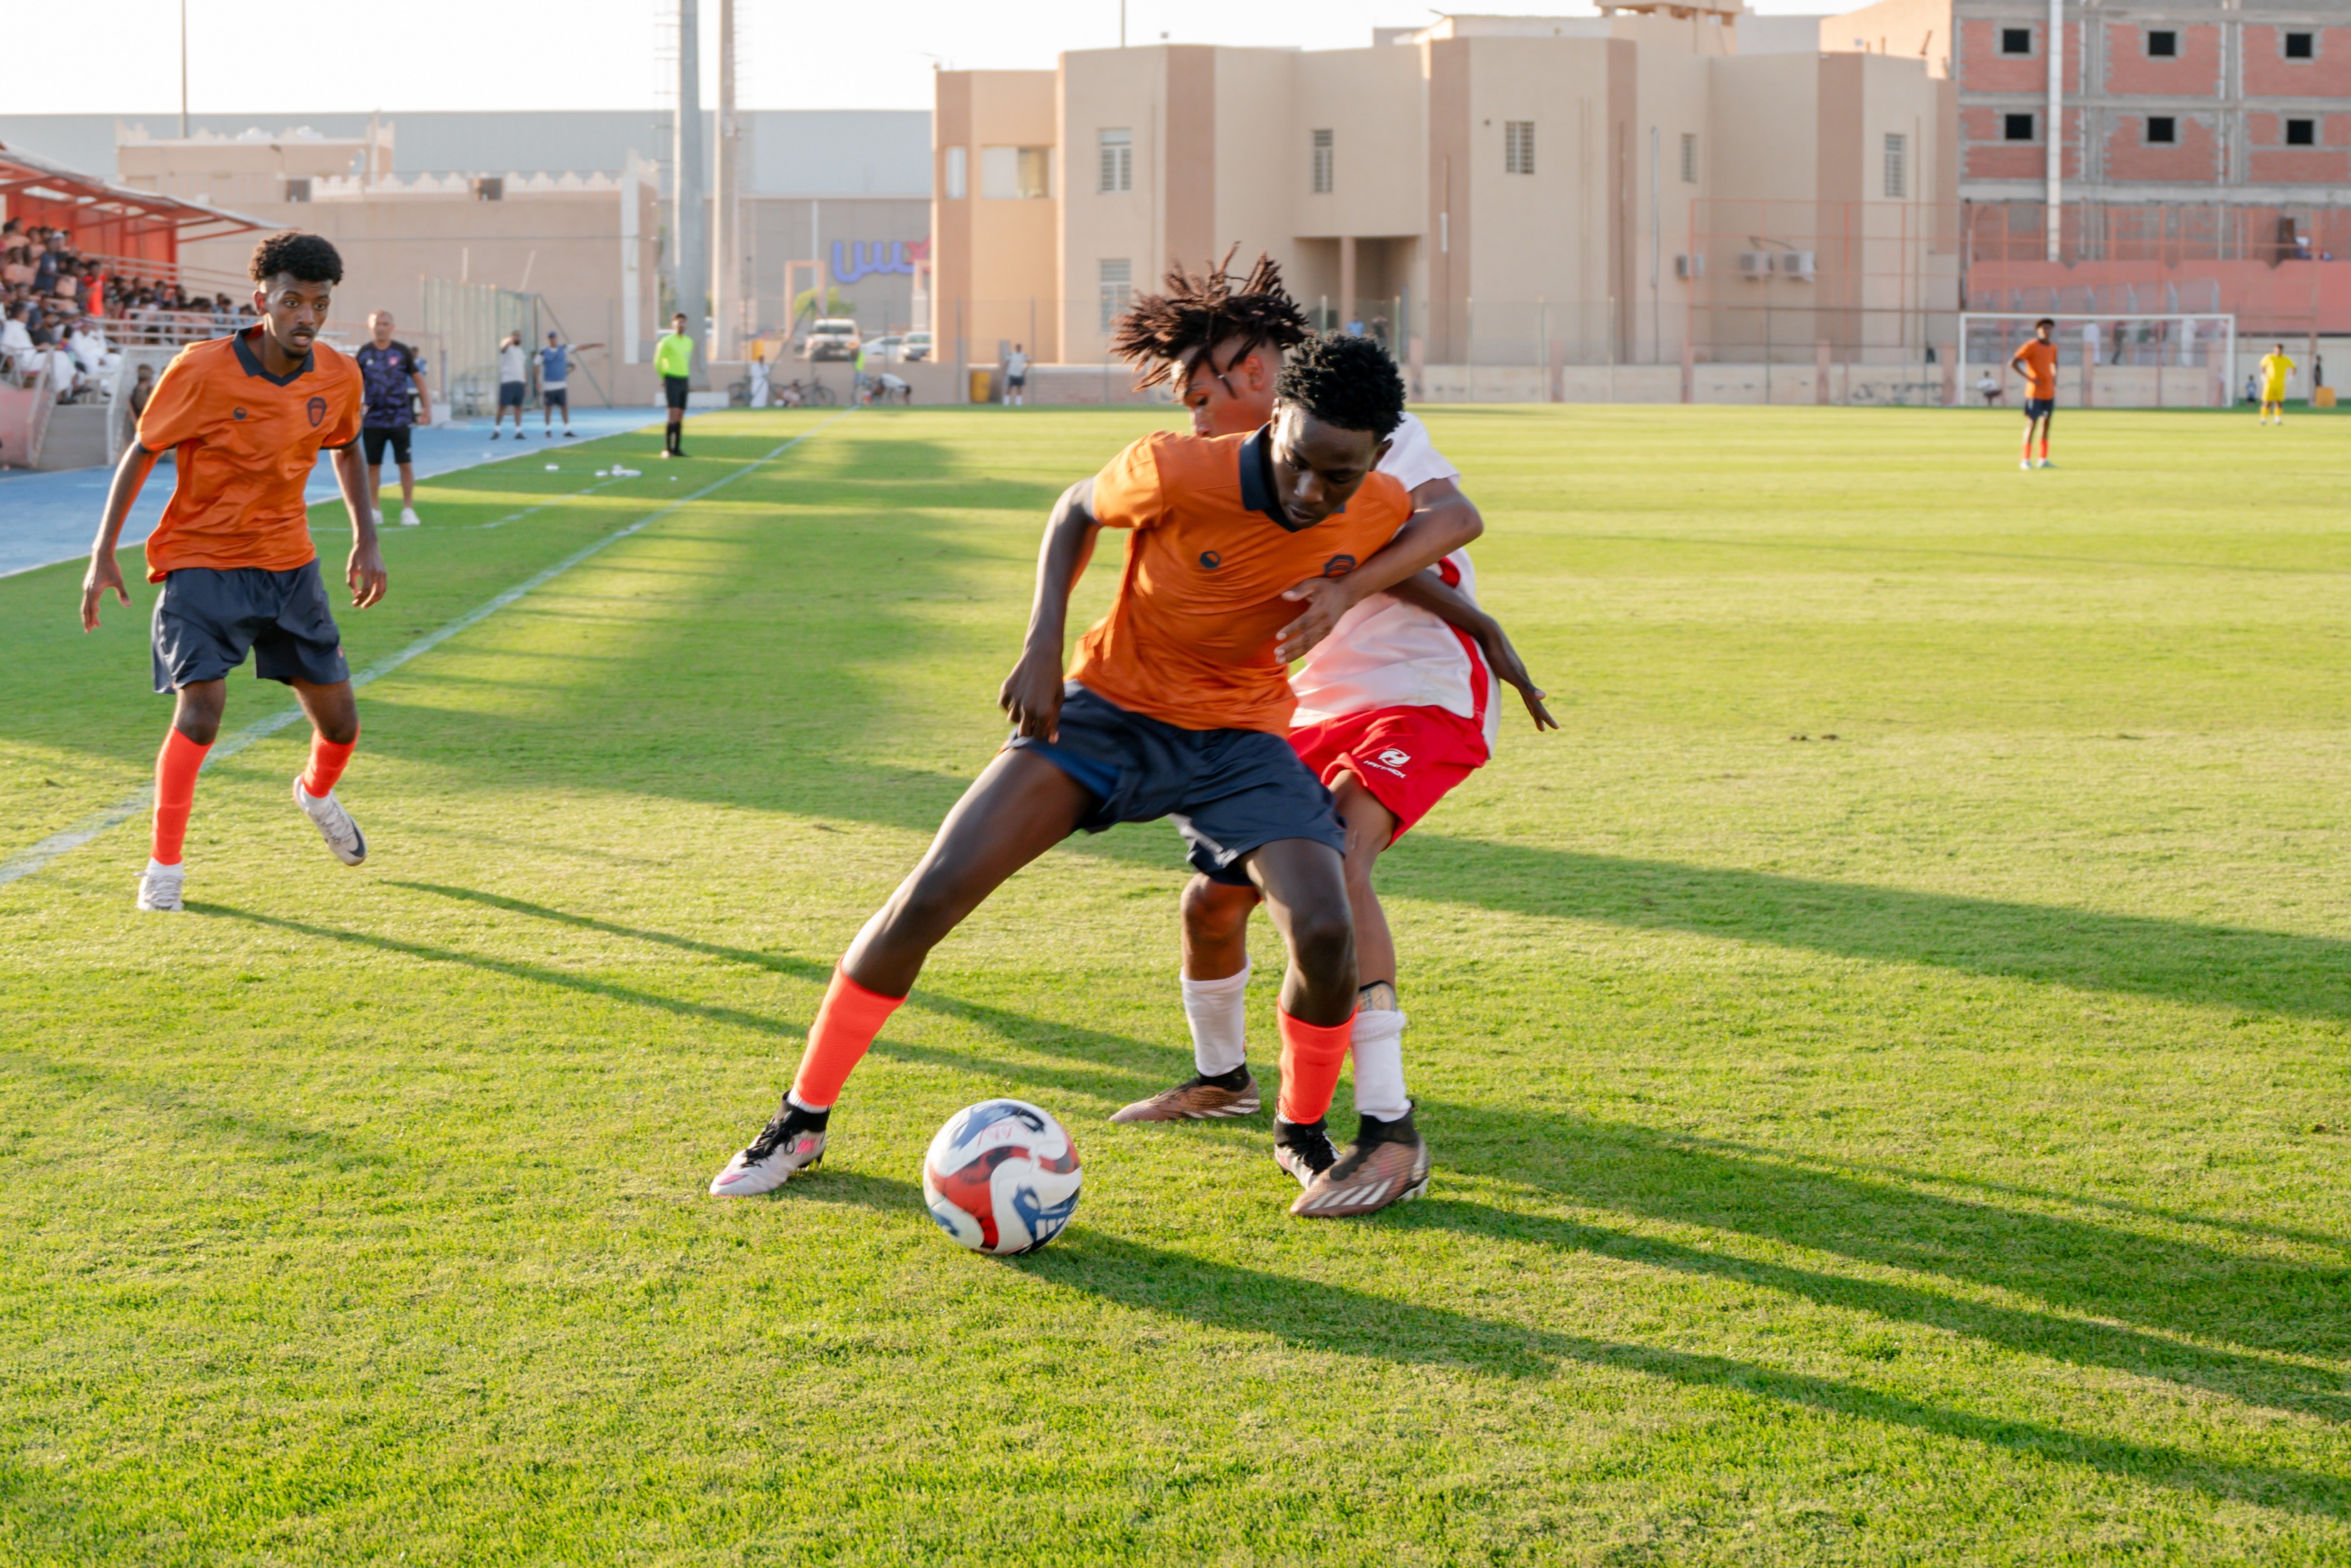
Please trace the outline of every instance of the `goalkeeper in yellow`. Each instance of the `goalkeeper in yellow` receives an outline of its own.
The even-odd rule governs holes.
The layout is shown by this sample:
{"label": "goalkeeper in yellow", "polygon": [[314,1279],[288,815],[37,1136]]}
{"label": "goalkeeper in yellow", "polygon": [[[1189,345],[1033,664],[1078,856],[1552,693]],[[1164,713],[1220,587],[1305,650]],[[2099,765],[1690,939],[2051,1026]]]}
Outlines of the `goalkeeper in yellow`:
{"label": "goalkeeper in yellow", "polygon": [[2273,350],[2259,361],[2258,373],[2262,388],[2261,422],[2283,424],[2283,406],[2291,372],[2295,369],[2295,362],[2288,357],[2282,342],[2273,345]]}

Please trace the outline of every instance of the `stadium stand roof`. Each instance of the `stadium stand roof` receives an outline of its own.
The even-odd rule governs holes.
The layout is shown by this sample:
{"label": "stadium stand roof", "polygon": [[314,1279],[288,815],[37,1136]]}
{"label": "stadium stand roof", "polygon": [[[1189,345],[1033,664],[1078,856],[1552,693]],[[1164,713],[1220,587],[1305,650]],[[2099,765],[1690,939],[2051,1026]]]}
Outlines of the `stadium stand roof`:
{"label": "stadium stand roof", "polygon": [[128,255],[140,249],[133,242],[141,235],[169,235],[172,243],[219,237],[273,226],[234,212],[121,186],[29,153],[15,152],[0,142],[0,195],[7,198],[9,214],[71,230],[83,248]]}

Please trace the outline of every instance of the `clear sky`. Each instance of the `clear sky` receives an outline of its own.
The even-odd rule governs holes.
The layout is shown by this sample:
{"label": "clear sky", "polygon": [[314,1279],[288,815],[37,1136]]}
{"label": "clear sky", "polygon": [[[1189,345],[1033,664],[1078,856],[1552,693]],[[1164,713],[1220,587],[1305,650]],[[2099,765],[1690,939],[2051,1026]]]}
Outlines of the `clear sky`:
{"label": "clear sky", "polygon": [[[248,0],[188,0],[190,107],[197,112],[271,115],[316,110],[652,108],[665,103],[662,54],[676,0],[319,0],[292,8],[256,6]],[[1059,51],[1117,44],[1120,0],[841,0],[818,6],[793,0],[738,0],[740,98],[746,108],[929,108],[934,63],[962,68],[1050,68]],[[106,40],[99,57],[55,70],[11,69],[0,100],[10,113],[108,112],[155,116],[180,107],[180,0],[89,0],[89,9],[71,8],[75,37]],[[1127,0],[1128,40],[1333,47],[1368,45],[1373,26],[1413,25],[1437,13],[1406,0]],[[1486,0],[1471,8],[1486,14],[1589,15],[1589,5]],[[1763,12],[1840,12],[1858,0],[1750,0]],[[699,0],[705,40],[714,39],[718,0]],[[706,65],[705,95],[715,95],[715,64]]]}

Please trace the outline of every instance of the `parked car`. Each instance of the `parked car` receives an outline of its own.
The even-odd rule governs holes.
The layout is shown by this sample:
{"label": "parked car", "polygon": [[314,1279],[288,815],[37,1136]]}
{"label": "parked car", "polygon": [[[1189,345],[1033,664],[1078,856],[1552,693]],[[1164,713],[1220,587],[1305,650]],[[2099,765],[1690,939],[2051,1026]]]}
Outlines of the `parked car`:
{"label": "parked car", "polygon": [[871,367],[903,360],[904,338],[903,334],[893,333],[862,341],[862,348],[866,362]]}
{"label": "parked car", "polygon": [[933,347],[932,334],[926,330],[906,332],[901,355],[906,361],[924,361],[931,359]]}
{"label": "parked car", "polygon": [[819,319],[810,327],[804,348],[804,357],[812,361],[828,360],[847,361],[855,359],[861,341],[858,326],[854,319],[845,318]]}

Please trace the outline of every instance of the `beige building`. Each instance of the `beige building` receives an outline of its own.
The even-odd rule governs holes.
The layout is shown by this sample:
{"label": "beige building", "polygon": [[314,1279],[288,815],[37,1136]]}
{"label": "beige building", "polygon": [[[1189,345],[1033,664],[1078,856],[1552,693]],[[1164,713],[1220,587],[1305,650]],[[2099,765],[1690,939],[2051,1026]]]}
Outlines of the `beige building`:
{"label": "beige building", "polygon": [[1078,364],[1102,360],[1109,318],[1175,259],[1196,267],[1234,243],[1277,257],[1297,296],[1324,321],[1387,336],[1415,368],[1422,396],[1712,395],[1729,366],[1786,365],[1769,395],[1809,401],[1832,390],[1819,366],[1882,365],[1890,382],[1925,382],[1929,347],[1950,336],[1957,302],[1951,89],[1917,60],[1860,53],[1740,53],[1739,10],[1641,5],[1584,18],[1450,16],[1422,29],[1380,29],[1368,47],[1325,51],[1175,46],[1068,53],[1053,72],[941,72],[935,119],[935,331],[973,363],[991,363],[1034,316],[1032,355]]}

